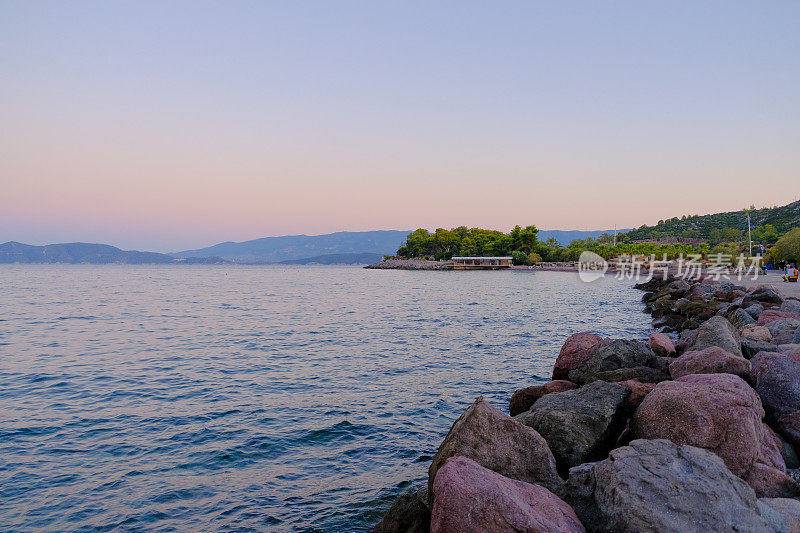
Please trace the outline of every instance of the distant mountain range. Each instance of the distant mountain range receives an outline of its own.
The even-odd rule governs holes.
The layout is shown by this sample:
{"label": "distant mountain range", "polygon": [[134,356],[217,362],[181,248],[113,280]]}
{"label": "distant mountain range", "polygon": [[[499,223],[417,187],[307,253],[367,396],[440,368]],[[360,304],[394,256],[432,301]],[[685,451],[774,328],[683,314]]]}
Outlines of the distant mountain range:
{"label": "distant mountain range", "polygon": [[[216,264],[230,262],[249,264],[279,263],[284,264],[364,264],[377,262],[385,255],[393,255],[404,242],[410,231],[381,230],[360,232],[339,232],[315,236],[299,235],[262,238],[243,242],[225,242],[205,248],[167,254],[142,251],[127,251],[110,245],[85,243],[65,243],[36,246],[12,241],[0,244],[0,263],[46,263],[101,264],[117,263],[130,264]],[[594,238],[614,230],[580,231],[558,230],[544,230],[539,232],[539,240],[553,238],[565,245],[576,239]]]}
{"label": "distant mountain range", "polygon": [[217,256],[237,263],[274,263],[311,258],[333,254],[358,254],[363,253],[382,254],[394,254],[411,231],[387,231],[341,232],[315,236],[299,235],[263,238],[241,242],[226,242],[205,248],[174,253],[169,255],[179,258],[193,258]]}
{"label": "distant mountain range", "polygon": [[172,264],[221,263],[225,261],[219,258],[188,259],[177,259],[168,255],[154,252],[126,251],[113,246],[102,244],[78,243],[66,243],[37,246],[11,241],[0,245],[0,263],[59,263],[82,264],[108,264],[112,263],[135,264]]}

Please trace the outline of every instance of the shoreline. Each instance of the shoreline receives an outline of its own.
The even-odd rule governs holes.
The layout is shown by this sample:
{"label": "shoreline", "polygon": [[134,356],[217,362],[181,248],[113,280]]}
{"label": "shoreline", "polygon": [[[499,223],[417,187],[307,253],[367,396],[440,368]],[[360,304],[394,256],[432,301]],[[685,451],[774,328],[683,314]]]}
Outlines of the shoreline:
{"label": "shoreline", "polygon": [[[455,421],[431,462],[427,486],[414,487],[399,497],[373,531],[380,533],[470,530],[505,531],[496,524],[507,524],[522,529],[533,524],[545,531],[581,531],[694,530],[702,523],[705,530],[728,531],[740,528],[764,531],[794,531],[800,528],[800,390],[792,384],[800,383],[800,292],[788,296],[772,275],[765,284],[745,279],[741,285],[726,281],[655,278],[636,285],[657,332],[644,339],[609,339],[590,333],[578,333],[567,338],[556,360],[551,381],[517,390],[511,397],[508,415],[479,398]],[[544,267],[521,270],[556,270]]]}

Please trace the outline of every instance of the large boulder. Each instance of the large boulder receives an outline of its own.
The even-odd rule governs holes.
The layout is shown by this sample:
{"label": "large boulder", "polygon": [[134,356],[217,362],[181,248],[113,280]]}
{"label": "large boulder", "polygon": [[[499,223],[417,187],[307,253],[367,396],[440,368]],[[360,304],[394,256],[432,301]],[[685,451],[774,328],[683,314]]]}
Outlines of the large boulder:
{"label": "large boulder", "polygon": [[450,457],[437,474],[433,486],[435,495],[431,518],[431,532],[436,533],[453,533],[476,532],[497,533],[513,531],[526,532],[550,532],[554,533],[585,532],[584,528],[571,507],[550,491],[541,486],[504,477],[465,457]]}
{"label": "large boulder", "polygon": [[651,349],[656,356],[669,357],[673,357],[676,352],[676,346],[672,339],[667,335],[663,333],[654,333],[649,336],[648,343]]}
{"label": "large boulder", "polygon": [[764,341],[768,342],[772,340],[772,336],[767,327],[754,324],[750,324],[741,328],[742,342],[746,338],[754,340]]}
{"label": "large boulder", "polygon": [[373,528],[372,533],[427,533],[430,528],[431,513],[427,503],[427,489],[424,485],[419,487],[415,487],[399,496],[394,502],[381,521]]}
{"label": "large boulder", "polygon": [[569,371],[574,369],[594,354],[598,346],[603,342],[603,338],[598,335],[587,332],[582,332],[571,335],[565,342],[554,365],[552,379],[555,380],[567,380]]}
{"label": "large boulder", "polygon": [[787,298],[781,305],[780,310],[786,312],[791,313],[795,315],[800,316],[800,300],[793,298]]}
{"label": "large boulder", "polygon": [[547,394],[554,392],[561,392],[577,388],[576,384],[567,380],[554,380],[541,385],[532,386],[516,390],[511,397],[509,405],[509,410],[512,417],[529,410],[536,400]]}
{"label": "large boulder", "polygon": [[741,347],[743,356],[748,359],[752,359],[756,355],[762,351],[773,352],[779,351],[777,346],[766,341],[754,340],[746,337],[742,337]]}
{"label": "large boulder", "polygon": [[428,492],[429,498],[433,495],[432,488],[437,472],[449,457],[458,455],[470,458],[486,468],[510,478],[532,483],[537,483],[551,490],[557,490],[563,482],[557,473],[555,459],[546,442],[539,433],[496,409],[479,397],[454,423],[435,455],[429,468]]}
{"label": "large boulder", "polygon": [[755,382],[755,389],[760,397],[765,410],[768,423],[779,431],[796,447],[800,447],[800,362],[785,354],[777,352],[760,352],[751,360],[753,378]]}
{"label": "large boulder", "polygon": [[740,377],[730,374],[691,374],[679,378],[675,381],[661,383],[646,397],[634,414],[632,426],[634,437],[649,439],[668,439],[676,443],[700,447],[711,451],[720,457],[732,473],[746,480],[751,476],[757,493],[765,495],[785,495],[786,471],[779,454],[765,454],[763,450],[770,449],[772,436],[766,432],[762,420],[764,413],[759,396]]}
{"label": "large boulder", "polygon": [[792,343],[796,332],[800,326],[800,321],[794,318],[780,318],[776,320],[768,322],[766,326],[769,330],[773,338],[772,343],[777,345],[788,344]]}
{"label": "large boulder", "polygon": [[689,374],[706,374],[725,373],[737,375],[745,379],[749,379],[751,367],[750,362],[743,357],[734,355],[716,346],[713,346],[700,351],[690,351],[685,353],[671,363],[669,369],[672,378],[676,379]]}
{"label": "large boulder", "polygon": [[694,351],[699,351],[712,346],[717,346],[735,355],[742,356],[740,336],[737,329],[723,317],[715,316],[705,322],[699,327],[697,336],[690,348]]}
{"label": "large boulder", "polygon": [[783,298],[779,294],[769,287],[763,286],[745,295],[743,303],[743,306],[746,307],[755,302],[775,304],[780,304],[783,302]]}
{"label": "large boulder", "polygon": [[729,313],[727,317],[728,321],[736,328],[741,328],[745,326],[750,324],[754,324],[756,321],[752,316],[743,309],[737,307],[733,312]]}
{"label": "large boulder", "polygon": [[603,458],[611,448],[624,428],[627,420],[626,411],[626,401],[631,393],[629,389],[615,383],[597,381],[574,390],[549,394],[541,398],[525,413],[518,415],[516,419],[537,431],[547,442],[555,457],[560,472],[565,473],[572,467],[582,463]]}
{"label": "large boulder", "polygon": [[608,459],[573,468],[561,495],[572,507],[588,531],[629,533],[648,532],[706,532],[769,531],[766,521],[761,517],[755,493],[746,483],[731,473],[717,456],[700,448],[678,444],[665,440],[634,440],[629,445],[613,450]]}
{"label": "large boulder", "polygon": [[792,342],[795,344],[800,344],[800,328],[798,328],[795,332],[795,334]]}
{"label": "large boulder", "polygon": [[795,320],[799,318],[797,314],[780,310],[774,309],[767,309],[760,314],[758,321],[758,325],[766,325],[771,322],[784,318],[791,318]]}
{"label": "large boulder", "polygon": [[764,310],[764,306],[757,302],[751,304],[744,309],[752,317],[757,320],[760,316],[760,315]]}
{"label": "large boulder", "polygon": [[654,367],[655,357],[648,344],[639,340],[616,339],[603,341],[596,349],[595,353],[585,360],[568,374],[569,380],[579,384],[584,384],[598,380],[614,382],[629,379],[637,379],[643,382],[657,382],[670,378],[666,373]]}
{"label": "large boulder", "polygon": [[759,498],[758,503],[759,509],[762,516],[768,523],[772,531],[779,533],[795,533],[800,532],[800,501],[795,499],[783,498]]}

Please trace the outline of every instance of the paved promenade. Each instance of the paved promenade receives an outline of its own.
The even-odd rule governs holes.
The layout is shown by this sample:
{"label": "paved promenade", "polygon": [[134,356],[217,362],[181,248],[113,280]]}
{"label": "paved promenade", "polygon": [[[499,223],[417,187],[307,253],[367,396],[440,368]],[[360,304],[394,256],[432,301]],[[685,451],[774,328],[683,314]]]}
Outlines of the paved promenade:
{"label": "paved promenade", "polygon": [[760,275],[756,281],[749,279],[744,279],[740,282],[734,281],[738,284],[746,286],[755,286],[761,284],[768,285],[777,290],[782,296],[800,298],[800,282],[792,283],[784,282],[782,281],[783,271],[770,271],[766,276]]}

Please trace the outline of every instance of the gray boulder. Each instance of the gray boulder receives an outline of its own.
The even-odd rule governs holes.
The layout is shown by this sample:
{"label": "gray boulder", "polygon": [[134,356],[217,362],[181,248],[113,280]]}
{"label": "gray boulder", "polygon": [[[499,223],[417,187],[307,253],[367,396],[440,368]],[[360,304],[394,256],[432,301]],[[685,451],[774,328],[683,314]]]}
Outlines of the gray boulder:
{"label": "gray boulder", "polygon": [[764,307],[759,303],[755,302],[757,303],[753,303],[744,310],[749,314],[755,319],[757,320],[762,312],[764,311]]}
{"label": "gray boulder", "polygon": [[756,323],[756,320],[748,313],[743,309],[737,308],[727,316],[728,321],[736,328],[741,328],[746,325]]}
{"label": "gray boulder", "polygon": [[778,351],[778,347],[766,341],[752,339],[746,337],[742,337],[741,342],[741,347],[743,356],[748,359],[752,358],[761,351],[772,352]]}
{"label": "gray boulder", "polygon": [[766,419],[770,426],[776,429],[796,447],[800,447],[800,362],[788,355],[775,352],[761,352],[752,359],[752,373],[755,383],[755,389],[760,398],[766,413]]}
{"label": "gray boulder", "polygon": [[695,351],[699,351],[712,346],[717,346],[730,353],[735,355],[742,356],[741,347],[741,340],[738,331],[729,321],[722,317],[718,316],[714,316],[705,322],[699,327],[696,339],[691,346],[691,350]]}
{"label": "gray boulder", "polygon": [[793,342],[796,333],[800,325],[800,321],[793,318],[781,318],[767,323],[765,325],[769,330],[773,337],[773,344],[788,344]]}
{"label": "gray boulder", "polygon": [[431,512],[427,504],[427,488],[423,485],[412,488],[398,497],[387,512],[381,522],[372,529],[372,533],[428,533],[430,529]]}
{"label": "gray boulder", "polygon": [[783,298],[772,289],[767,287],[761,287],[745,295],[743,303],[745,308],[754,302],[758,302],[776,304],[782,304]]}
{"label": "gray boulder", "polygon": [[794,299],[786,299],[781,305],[780,310],[785,312],[789,312],[794,314],[800,316],[800,300]]}
{"label": "gray boulder", "polygon": [[529,411],[515,417],[522,423],[536,430],[547,442],[555,457],[560,472],[565,473],[573,466],[603,458],[613,446],[627,423],[626,402],[630,394],[630,389],[615,383],[596,381],[578,389],[548,394],[536,401]]}
{"label": "gray boulder", "polygon": [[630,379],[638,379],[643,382],[662,381],[669,378],[659,372],[653,372],[645,369],[653,366],[655,356],[648,343],[638,340],[614,339],[601,344],[593,354],[568,374],[569,380],[582,385],[596,380],[609,381],[620,381]]}
{"label": "gray boulder", "polygon": [[433,495],[433,485],[438,469],[442,467],[448,458],[454,456],[463,456],[471,459],[482,466],[509,478],[541,485],[552,491],[557,491],[563,482],[557,473],[555,460],[544,438],[533,429],[506,415],[487,403],[480,396],[454,423],[432,460],[429,470],[428,491],[430,499]]}
{"label": "gray boulder", "polygon": [[800,529],[800,501],[788,498],[762,498],[758,500],[758,506],[762,516],[768,523],[772,531],[779,533],[797,533]]}
{"label": "gray boulder", "polygon": [[770,531],[768,524],[760,515],[758,503],[753,489],[729,471],[719,457],[705,450],[661,440],[634,440],[629,445],[613,450],[608,459],[571,469],[569,478],[561,493],[563,499],[570,504],[588,532],[673,532],[677,533],[700,532]]}

